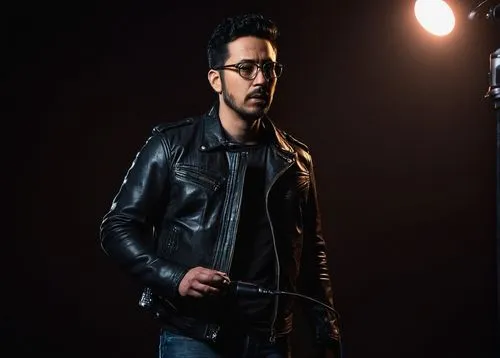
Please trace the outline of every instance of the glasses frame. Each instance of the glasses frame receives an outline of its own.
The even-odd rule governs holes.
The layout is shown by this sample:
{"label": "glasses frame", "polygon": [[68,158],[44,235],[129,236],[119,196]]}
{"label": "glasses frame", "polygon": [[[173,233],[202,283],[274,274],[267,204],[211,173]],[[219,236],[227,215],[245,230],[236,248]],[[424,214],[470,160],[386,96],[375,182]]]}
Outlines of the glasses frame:
{"label": "glasses frame", "polygon": [[[260,64],[256,62],[247,61],[244,61],[233,64],[225,65],[224,66],[214,67],[213,70],[226,70],[224,69],[236,70],[241,77],[248,80],[254,80],[257,76],[259,69],[263,74],[263,75],[267,80],[276,79],[282,75],[284,66],[278,62],[270,61]],[[257,71],[255,71],[254,75],[250,77],[244,76],[241,74],[242,66],[246,64],[250,64],[257,67]],[[270,64],[273,64],[279,68],[279,75],[272,77],[268,77],[263,67]]]}

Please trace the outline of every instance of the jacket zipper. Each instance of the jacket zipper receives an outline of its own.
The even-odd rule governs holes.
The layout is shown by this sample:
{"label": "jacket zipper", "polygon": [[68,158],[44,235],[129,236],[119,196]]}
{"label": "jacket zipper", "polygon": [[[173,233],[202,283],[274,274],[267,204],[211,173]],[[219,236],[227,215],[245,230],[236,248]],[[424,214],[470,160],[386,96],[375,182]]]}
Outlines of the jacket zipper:
{"label": "jacket zipper", "polygon": [[166,254],[171,255],[174,250],[174,249],[177,244],[176,242],[178,233],[179,231],[178,227],[175,225],[173,225],[172,229],[168,236],[167,240],[167,244],[165,248]]}
{"label": "jacket zipper", "polygon": [[[229,272],[234,252],[234,240],[233,238],[228,260],[223,261],[224,248],[231,238],[229,225],[232,214],[234,202],[232,194],[240,196],[237,198],[238,206],[238,214],[241,206],[242,195],[244,179],[239,182],[240,186],[238,189],[237,187],[241,160],[246,158],[247,153],[243,152],[240,158],[238,153],[232,153],[228,155],[229,166],[229,173],[235,173],[230,175],[227,182],[226,196],[224,202],[223,217],[222,221],[223,225],[221,232],[220,239],[217,244],[216,254],[212,266],[213,268],[225,272]],[[215,343],[220,329],[219,325],[211,325],[208,329],[208,338]],[[243,179],[246,171],[246,164],[244,161],[243,170]],[[239,222],[235,222],[234,225],[237,228]],[[229,216],[229,220],[225,218]],[[239,221],[239,214],[237,218]]]}
{"label": "jacket zipper", "polygon": [[[220,183],[194,170],[189,170],[184,168],[176,171],[176,175],[181,179],[195,183],[206,187],[207,185],[212,191],[216,191],[220,188]],[[195,174],[190,176],[189,173]]]}
{"label": "jacket zipper", "polygon": [[[273,227],[269,211],[269,194],[273,186],[280,177],[291,167],[293,163],[293,159],[289,158],[285,158],[289,165],[282,169],[275,177],[271,183],[266,193],[266,213],[271,230],[273,241],[274,250],[276,261],[276,291],[280,291],[280,275],[279,254],[278,256],[276,241],[274,227]],[[276,340],[276,332],[275,327],[277,316],[278,310],[279,296],[275,295],[274,301],[274,305],[273,316],[271,326],[271,333],[269,339],[270,343],[274,344]]]}
{"label": "jacket zipper", "polygon": [[[236,190],[237,193],[239,193],[237,212],[238,214],[236,218],[235,226],[234,237],[236,237],[238,229],[240,216],[241,205],[243,196],[243,192],[245,180],[247,165],[247,161],[244,161],[244,164],[242,170],[243,171],[241,176],[242,180],[238,183],[240,184],[239,190]],[[232,262],[234,255],[235,243],[234,245],[235,240],[233,240],[233,245],[232,243],[230,252],[229,259],[226,266],[223,271],[229,273]],[[246,152],[242,152],[241,155],[243,159],[247,159],[248,153]],[[240,176],[235,176],[236,178]]]}
{"label": "jacket zipper", "polygon": [[[239,188],[237,188],[241,160],[246,158],[246,152],[239,153],[233,152],[235,153],[228,152],[230,168],[229,169],[229,173],[233,173],[228,177],[227,188],[227,193],[224,202],[223,217],[221,221],[223,226],[221,229],[220,239],[217,244],[216,255],[213,262],[213,268],[226,272],[229,270],[234,250],[234,237],[232,241],[230,256],[223,253],[227,252],[224,248],[231,239],[230,230],[230,224],[233,223],[233,227],[237,227],[238,223],[231,219],[234,206],[236,201],[238,206],[238,212],[241,205],[243,184],[244,180],[240,180]],[[246,161],[243,166],[243,178],[246,171]],[[236,235],[236,230],[234,230],[234,235]],[[236,199],[233,195],[237,195]],[[223,259],[226,255],[226,260]]]}

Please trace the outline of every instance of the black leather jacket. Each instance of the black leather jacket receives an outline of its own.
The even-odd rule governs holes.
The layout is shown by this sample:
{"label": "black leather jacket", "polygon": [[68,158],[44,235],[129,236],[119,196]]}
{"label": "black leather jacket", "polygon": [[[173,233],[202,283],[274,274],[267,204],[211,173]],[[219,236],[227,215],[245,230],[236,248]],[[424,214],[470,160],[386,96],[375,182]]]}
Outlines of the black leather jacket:
{"label": "black leather jacket", "polygon": [[[153,291],[155,299],[161,303],[161,314],[166,321],[194,337],[213,340],[217,338],[219,326],[213,322],[203,313],[212,312],[208,300],[180,297],[177,286],[189,268],[202,266],[229,272],[235,243],[246,162],[245,152],[228,150],[229,143],[223,133],[215,106],[205,115],[155,127],[152,134],[138,153],[101,225],[101,243],[103,250],[144,285]],[[313,167],[307,147],[276,127],[268,118],[263,118],[262,123],[271,144],[266,166],[266,197],[267,213],[271,226],[276,258],[276,290],[299,292],[332,306],[332,293],[326,258],[325,244],[322,237]],[[337,344],[340,339],[336,315],[317,304],[306,304],[309,318],[314,325],[317,339]],[[292,298],[288,296],[276,296],[270,332],[272,336],[285,334],[291,330],[292,314]]]}

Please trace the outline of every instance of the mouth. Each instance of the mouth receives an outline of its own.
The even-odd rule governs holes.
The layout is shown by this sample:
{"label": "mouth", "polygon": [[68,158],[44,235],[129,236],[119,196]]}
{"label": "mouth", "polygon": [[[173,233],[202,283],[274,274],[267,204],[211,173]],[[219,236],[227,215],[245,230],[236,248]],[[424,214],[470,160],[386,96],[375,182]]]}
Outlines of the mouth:
{"label": "mouth", "polygon": [[250,101],[251,100],[259,102],[263,102],[267,103],[269,100],[269,96],[268,96],[264,94],[256,93],[258,94],[253,94],[248,97]]}
{"label": "mouth", "polygon": [[267,98],[263,97],[250,97],[249,100],[260,102],[267,102]]}

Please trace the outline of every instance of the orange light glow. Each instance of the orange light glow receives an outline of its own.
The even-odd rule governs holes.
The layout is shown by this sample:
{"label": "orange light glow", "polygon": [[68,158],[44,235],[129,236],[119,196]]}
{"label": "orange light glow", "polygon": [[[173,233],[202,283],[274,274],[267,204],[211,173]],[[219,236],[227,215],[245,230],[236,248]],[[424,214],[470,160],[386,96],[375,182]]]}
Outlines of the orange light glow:
{"label": "orange light glow", "polygon": [[449,34],[454,29],[455,23],[455,17],[451,8],[445,1],[439,0],[416,0],[414,9],[416,18],[424,29],[434,35],[439,36],[444,36]]}

